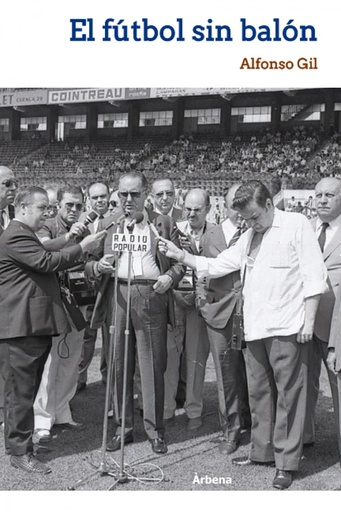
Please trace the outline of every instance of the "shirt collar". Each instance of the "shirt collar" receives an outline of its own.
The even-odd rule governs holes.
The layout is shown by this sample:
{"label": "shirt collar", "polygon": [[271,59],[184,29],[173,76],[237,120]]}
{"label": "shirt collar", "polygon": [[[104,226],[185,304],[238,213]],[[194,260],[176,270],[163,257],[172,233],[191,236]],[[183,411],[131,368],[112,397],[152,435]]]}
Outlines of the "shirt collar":
{"label": "shirt collar", "polygon": [[[341,215],[338,216],[338,217],[329,222],[328,223],[331,228],[337,227],[341,225]],[[320,217],[317,217],[316,220],[316,230],[319,230],[321,227],[324,221],[321,220]]]}

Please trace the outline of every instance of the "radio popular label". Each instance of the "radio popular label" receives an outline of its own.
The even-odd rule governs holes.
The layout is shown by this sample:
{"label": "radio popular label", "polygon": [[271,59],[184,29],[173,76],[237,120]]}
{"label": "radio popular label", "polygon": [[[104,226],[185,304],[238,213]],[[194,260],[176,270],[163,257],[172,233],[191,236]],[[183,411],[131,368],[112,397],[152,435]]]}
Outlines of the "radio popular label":
{"label": "radio popular label", "polygon": [[113,235],[112,246],[112,250],[115,252],[147,252],[148,245],[149,239],[148,235],[141,235],[129,234],[129,235],[122,233],[116,233]]}

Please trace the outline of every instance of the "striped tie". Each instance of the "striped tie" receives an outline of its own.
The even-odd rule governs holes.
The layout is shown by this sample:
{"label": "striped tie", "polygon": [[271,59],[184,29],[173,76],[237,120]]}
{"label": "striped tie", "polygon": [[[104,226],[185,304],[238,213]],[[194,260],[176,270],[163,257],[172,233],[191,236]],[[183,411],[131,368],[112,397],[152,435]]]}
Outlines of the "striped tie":
{"label": "striped tie", "polygon": [[228,245],[228,249],[229,248],[236,244],[236,243],[240,237],[242,233],[242,229],[240,226],[235,232],[230,241]]}

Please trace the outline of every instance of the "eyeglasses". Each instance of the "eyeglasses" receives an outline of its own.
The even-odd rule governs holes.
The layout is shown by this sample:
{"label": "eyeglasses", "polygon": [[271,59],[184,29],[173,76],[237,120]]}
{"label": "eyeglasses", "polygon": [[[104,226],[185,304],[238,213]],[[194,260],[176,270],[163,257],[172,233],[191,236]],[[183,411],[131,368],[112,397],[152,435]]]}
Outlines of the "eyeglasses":
{"label": "eyeglasses", "polygon": [[3,180],[2,185],[3,185],[7,188],[10,188],[12,186],[17,187],[18,185],[18,181],[13,179],[9,179],[4,181]]}
{"label": "eyeglasses", "polygon": [[66,206],[67,210],[72,210],[74,208],[78,211],[82,211],[83,209],[83,204],[79,203],[65,203],[65,208]]}
{"label": "eyeglasses", "polygon": [[193,212],[195,214],[197,214],[203,212],[206,208],[207,207],[203,208],[187,208],[186,206],[185,211],[188,215],[189,214]]}
{"label": "eyeglasses", "polygon": [[118,192],[119,197],[124,198],[122,199],[127,199],[129,195],[130,195],[133,200],[136,199],[140,198],[143,192]]}
{"label": "eyeglasses", "polygon": [[109,203],[112,207],[117,207],[117,202],[113,200],[110,200]]}

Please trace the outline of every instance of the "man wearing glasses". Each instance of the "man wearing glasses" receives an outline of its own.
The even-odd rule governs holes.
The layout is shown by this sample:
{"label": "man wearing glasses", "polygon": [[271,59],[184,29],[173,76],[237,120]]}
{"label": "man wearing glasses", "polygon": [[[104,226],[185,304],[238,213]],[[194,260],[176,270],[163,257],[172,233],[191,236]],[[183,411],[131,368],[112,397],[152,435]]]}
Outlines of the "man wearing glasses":
{"label": "man wearing glasses", "polygon": [[[17,182],[14,178],[14,174],[12,170],[5,166],[0,166],[0,236],[7,227],[9,223],[14,217],[14,209],[13,204],[15,197],[17,186]],[[3,429],[4,415],[3,416],[4,396],[4,381],[0,372],[0,428]]]}
{"label": "man wearing glasses", "polygon": [[[183,363],[185,367],[186,383],[185,402],[184,406],[188,419],[187,429],[191,431],[200,428],[202,424],[203,392],[206,362],[209,354],[209,343],[205,321],[198,313],[195,303],[195,276],[192,270],[188,269],[187,273],[179,285],[179,289],[174,292],[175,304],[175,329],[168,332],[167,349],[168,354],[167,367],[165,375],[165,396],[164,419],[168,421],[173,419],[176,407],[176,397],[179,379],[181,354],[184,354]],[[180,237],[181,245],[193,254],[199,255],[200,241],[207,228],[213,226],[206,222],[206,217],[210,209],[210,199],[208,193],[201,189],[191,189],[185,198],[184,209],[186,220],[177,222],[177,226],[182,236]]]}
{"label": "man wearing glasses", "polygon": [[[72,331],[66,336],[54,337],[51,350],[45,366],[42,381],[38,391],[34,406],[35,418],[35,428],[34,441],[43,443],[51,440],[50,430],[54,424],[62,424],[68,428],[83,429],[82,425],[73,420],[69,404],[75,393],[78,379],[78,366],[81,355],[84,328],[79,332],[73,324]],[[38,234],[45,248],[52,251],[59,250],[74,245],[88,235],[89,231],[86,225],[78,220],[84,208],[84,199],[82,191],[79,187],[66,187],[57,191],[58,212],[55,218],[47,219]],[[67,273],[59,275],[61,284],[67,286]],[[86,306],[81,306],[82,312],[85,313]],[[76,268],[79,270],[84,269],[84,265]]]}
{"label": "man wearing glasses", "polygon": [[154,201],[155,212],[159,214],[167,215],[176,221],[182,217],[182,211],[174,206],[175,197],[175,193],[174,186],[173,182],[169,179],[160,178],[153,182],[151,190]]}
{"label": "man wearing glasses", "polygon": [[32,439],[34,424],[33,404],[52,342],[52,336],[70,332],[70,326],[63,307],[56,272],[72,267],[77,262],[83,261],[84,254],[95,249],[104,234],[92,235],[68,248],[50,251],[46,250],[36,235],[48,217],[49,203],[46,191],[39,187],[30,187],[17,194],[15,201],[15,217],[0,238],[0,294],[1,298],[0,319],[1,330],[0,349],[1,370],[5,379],[5,446],[11,456],[10,460],[11,466],[33,473],[47,474],[51,471],[49,467],[38,460],[34,455]]}
{"label": "man wearing glasses", "polygon": [[129,235],[128,226],[137,212],[143,212],[143,221],[135,225],[133,234],[147,237],[146,252],[133,251],[132,255],[131,280],[131,301],[128,346],[127,390],[126,407],[125,432],[121,431],[122,419],[122,407],[124,348],[126,321],[128,266],[128,252],[116,253],[118,277],[117,313],[115,326],[117,334],[115,353],[113,382],[114,412],[116,427],[114,436],[107,446],[108,451],[120,450],[122,434],[126,445],[133,442],[133,418],[134,414],[133,383],[137,351],[139,361],[142,389],[144,427],[154,452],[160,454],[168,452],[164,437],[163,412],[164,400],[164,373],[166,368],[167,350],[167,323],[175,323],[171,310],[172,300],[169,290],[178,284],[184,272],[182,265],[162,256],[158,249],[157,234],[170,240],[174,225],[170,218],[152,212],[149,217],[144,208],[145,201],[148,194],[148,185],[142,173],[130,172],[122,176],[119,181],[118,194],[125,217],[118,214],[102,221],[99,226],[101,230],[116,220],[115,225],[108,229],[108,240],[100,254],[101,259],[87,263],[86,270],[92,278],[102,279],[97,297],[92,324],[93,328],[100,327],[104,322],[107,329],[111,326],[114,306],[113,296],[114,284],[113,280],[114,266],[112,245],[113,235],[117,232]]}

